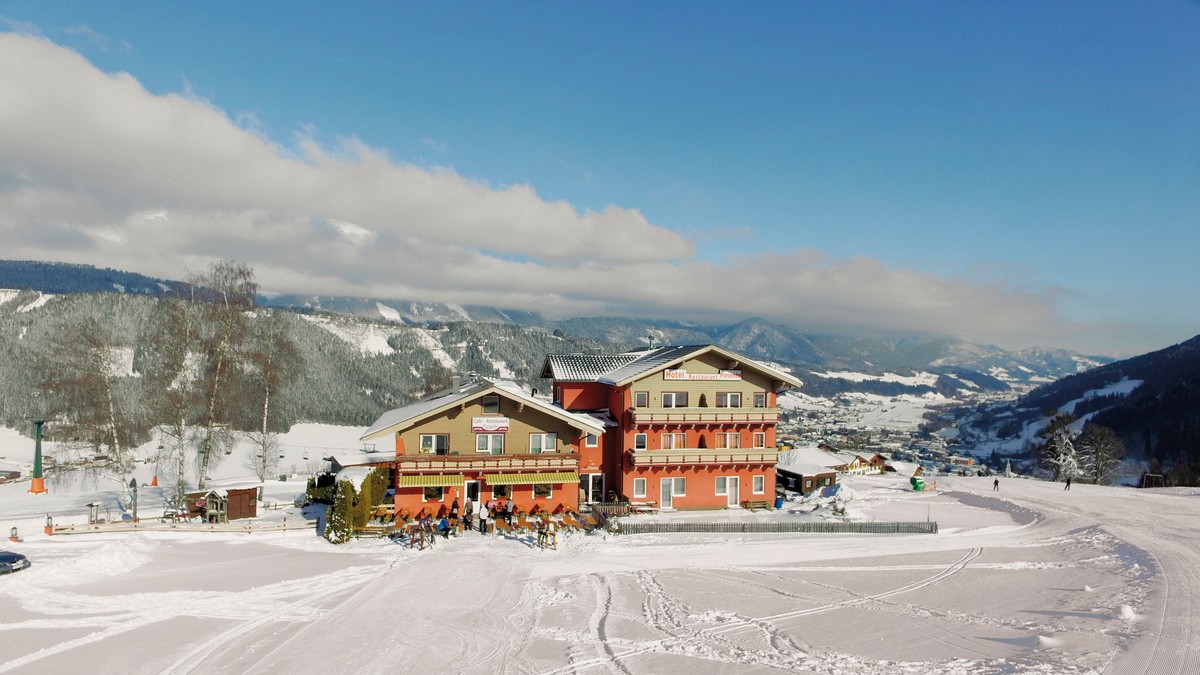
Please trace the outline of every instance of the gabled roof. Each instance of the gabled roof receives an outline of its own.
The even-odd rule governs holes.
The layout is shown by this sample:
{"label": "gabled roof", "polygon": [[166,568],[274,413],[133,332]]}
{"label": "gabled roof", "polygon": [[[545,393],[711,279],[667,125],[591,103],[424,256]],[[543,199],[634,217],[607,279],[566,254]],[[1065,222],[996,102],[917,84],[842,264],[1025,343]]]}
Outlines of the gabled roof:
{"label": "gabled roof", "polygon": [[479,378],[458,386],[457,392],[453,387],[406,406],[389,411],[380,416],[359,439],[365,441],[382,437],[411,427],[420,421],[454,407],[465,401],[489,394],[493,394],[522,403],[566,422],[576,428],[589,433],[601,434],[605,431],[603,422],[589,415],[569,412],[535,397],[521,389],[515,382],[504,380],[491,381],[485,378]]}
{"label": "gabled roof", "polygon": [[600,381],[620,386],[651,373],[667,369],[677,365],[690,358],[695,358],[707,353],[715,353],[732,362],[737,362],[741,369],[750,369],[769,376],[783,384],[798,387],[802,386],[802,382],[793,376],[743,356],[714,345],[694,345],[675,347],[663,347],[645,352],[640,358],[621,368],[606,374]]}
{"label": "gabled roof", "polygon": [[587,381],[622,386],[651,373],[669,368],[689,359],[711,352],[738,363],[740,367],[754,370],[792,387],[802,387],[802,382],[793,376],[714,345],[691,345],[687,346],[667,346],[613,355],[573,354],[548,354],[541,376],[561,381]]}

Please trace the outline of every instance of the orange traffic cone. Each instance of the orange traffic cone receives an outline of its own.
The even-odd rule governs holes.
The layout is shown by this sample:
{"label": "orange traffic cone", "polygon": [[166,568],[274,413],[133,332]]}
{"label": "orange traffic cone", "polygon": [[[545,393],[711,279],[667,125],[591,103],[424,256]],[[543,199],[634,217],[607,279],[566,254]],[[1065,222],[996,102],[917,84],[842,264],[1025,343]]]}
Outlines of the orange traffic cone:
{"label": "orange traffic cone", "polygon": [[157,487],[158,485],[157,478],[157,474],[153,475],[152,480],[150,485],[153,487]]}

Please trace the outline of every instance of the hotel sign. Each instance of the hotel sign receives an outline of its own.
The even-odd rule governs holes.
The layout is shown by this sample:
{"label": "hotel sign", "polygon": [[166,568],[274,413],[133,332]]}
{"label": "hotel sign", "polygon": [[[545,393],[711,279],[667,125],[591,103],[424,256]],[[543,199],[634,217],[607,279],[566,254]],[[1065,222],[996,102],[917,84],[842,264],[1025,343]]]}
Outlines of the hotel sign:
{"label": "hotel sign", "polygon": [[472,417],[472,431],[476,433],[486,433],[507,432],[509,429],[509,417]]}
{"label": "hotel sign", "polygon": [[695,381],[700,380],[720,380],[724,381],[733,380],[741,380],[741,370],[721,370],[715,373],[690,373],[685,370],[679,369],[666,369],[664,372],[664,380],[678,381],[683,380]]}

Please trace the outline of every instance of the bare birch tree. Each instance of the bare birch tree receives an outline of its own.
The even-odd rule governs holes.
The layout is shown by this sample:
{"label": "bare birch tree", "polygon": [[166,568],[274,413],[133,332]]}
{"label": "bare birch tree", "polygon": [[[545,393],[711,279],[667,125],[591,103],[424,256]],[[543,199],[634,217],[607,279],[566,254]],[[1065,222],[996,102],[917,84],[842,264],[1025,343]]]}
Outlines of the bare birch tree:
{"label": "bare birch tree", "polygon": [[41,397],[48,405],[59,435],[89,445],[97,455],[106,454],[124,482],[128,476],[129,462],[125,454],[132,426],[119,402],[118,385],[120,370],[113,338],[107,327],[94,318],[86,317],[61,325],[53,332],[48,345],[49,351],[41,355],[39,370],[42,377],[40,385]]}
{"label": "bare birch tree", "polygon": [[246,313],[255,307],[257,291],[253,270],[248,266],[230,261],[221,261],[213,264],[202,278],[198,288],[203,297],[201,342],[204,365],[202,375],[204,408],[198,421],[200,426],[197,457],[198,487],[204,489],[209,471],[220,459],[221,453],[233,446],[228,405],[232,392],[237,390],[242,348],[248,336],[248,321]]}

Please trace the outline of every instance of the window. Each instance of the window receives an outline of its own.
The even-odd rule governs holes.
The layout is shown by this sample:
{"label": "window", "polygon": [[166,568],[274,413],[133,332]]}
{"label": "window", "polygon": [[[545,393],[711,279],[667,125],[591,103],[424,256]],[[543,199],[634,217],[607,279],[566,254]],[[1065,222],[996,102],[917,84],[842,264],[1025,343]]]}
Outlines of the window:
{"label": "window", "polygon": [[753,448],[766,448],[766,432],[753,432]]}
{"label": "window", "polygon": [[726,433],[720,432],[715,434],[715,438],[716,448],[721,449],[736,449],[740,448],[740,434],[736,432],[732,432]]}
{"label": "window", "polygon": [[499,414],[500,400],[498,395],[487,395],[482,397],[482,414]]}
{"label": "window", "polygon": [[649,407],[649,393],[645,391],[639,391],[634,393],[634,407]]}
{"label": "window", "polygon": [[504,434],[476,434],[476,447],[478,453],[498,455],[504,454]]}
{"label": "window", "polygon": [[755,392],[753,396],[754,404],[754,408],[763,408],[767,407],[767,399],[766,392]]}
{"label": "window", "polygon": [[427,454],[446,455],[449,451],[449,434],[421,434],[419,438],[420,454]]}
{"label": "window", "polygon": [[511,486],[507,485],[497,485],[492,487],[492,495],[494,499],[507,499],[511,497]]}
{"label": "window", "polygon": [[765,475],[754,475],[752,478],[752,490],[753,494],[763,494],[765,491]]}
{"label": "window", "polygon": [[598,434],[588,433],[585,437],[585,447],[598,447]]}
{"label": "window", "polygon": [[634,435],[634,450],[647,450],[647,434],[643,433],[638,433]]}
{"label": "window", "polygon": [[543,434],[530,434],[529,441],[529,450],[531,454],[553,453],[557,451],[557,442],[555,433],[545,433]]}
{"label": "window", "polygon": [[647,482],[645,478],[635,478],[633,482],[633,498],[646,498],[646,488]]}
{"label": "window", "polygon": [[559,384],[553,387],[553,403],[560,406],[562,405],[562,388]]}
{"label": "window", "polygon": [[552,485],[548,484],[535,484],[533,487],[533,496],[537,499],[544,499],[552,497]]}
{"label": "window", "polygon": [[715,477],[715,487],[714,494],[719,496],[728,495],[728,481],[727,477],[721,476]]}
{"label": "window", "polygon": [[672,490],[672,497],[686,496],[686,482],[684,477],[677,477],[673,479]]}
{"label": "window", "polygon": [[685,433],[663,433],[661,436],[661,449],[667,450],[678,449],[682,449],[686,447],[686,437]]}
{"label": "window", "polygon": [[662,408],[678,408],[687,407],[688,403],[688,397],[687,392],[663,392],[662,397]]}
{"label": "window", "polygon": [[423,490],[423,497],[424,501],[443,501],[444,487],[425,487]]}
{"label": "window", "polygon": [[741,392],[718,392],[716,396],[716,407],[721,408],[734,408],[741,407]]}

